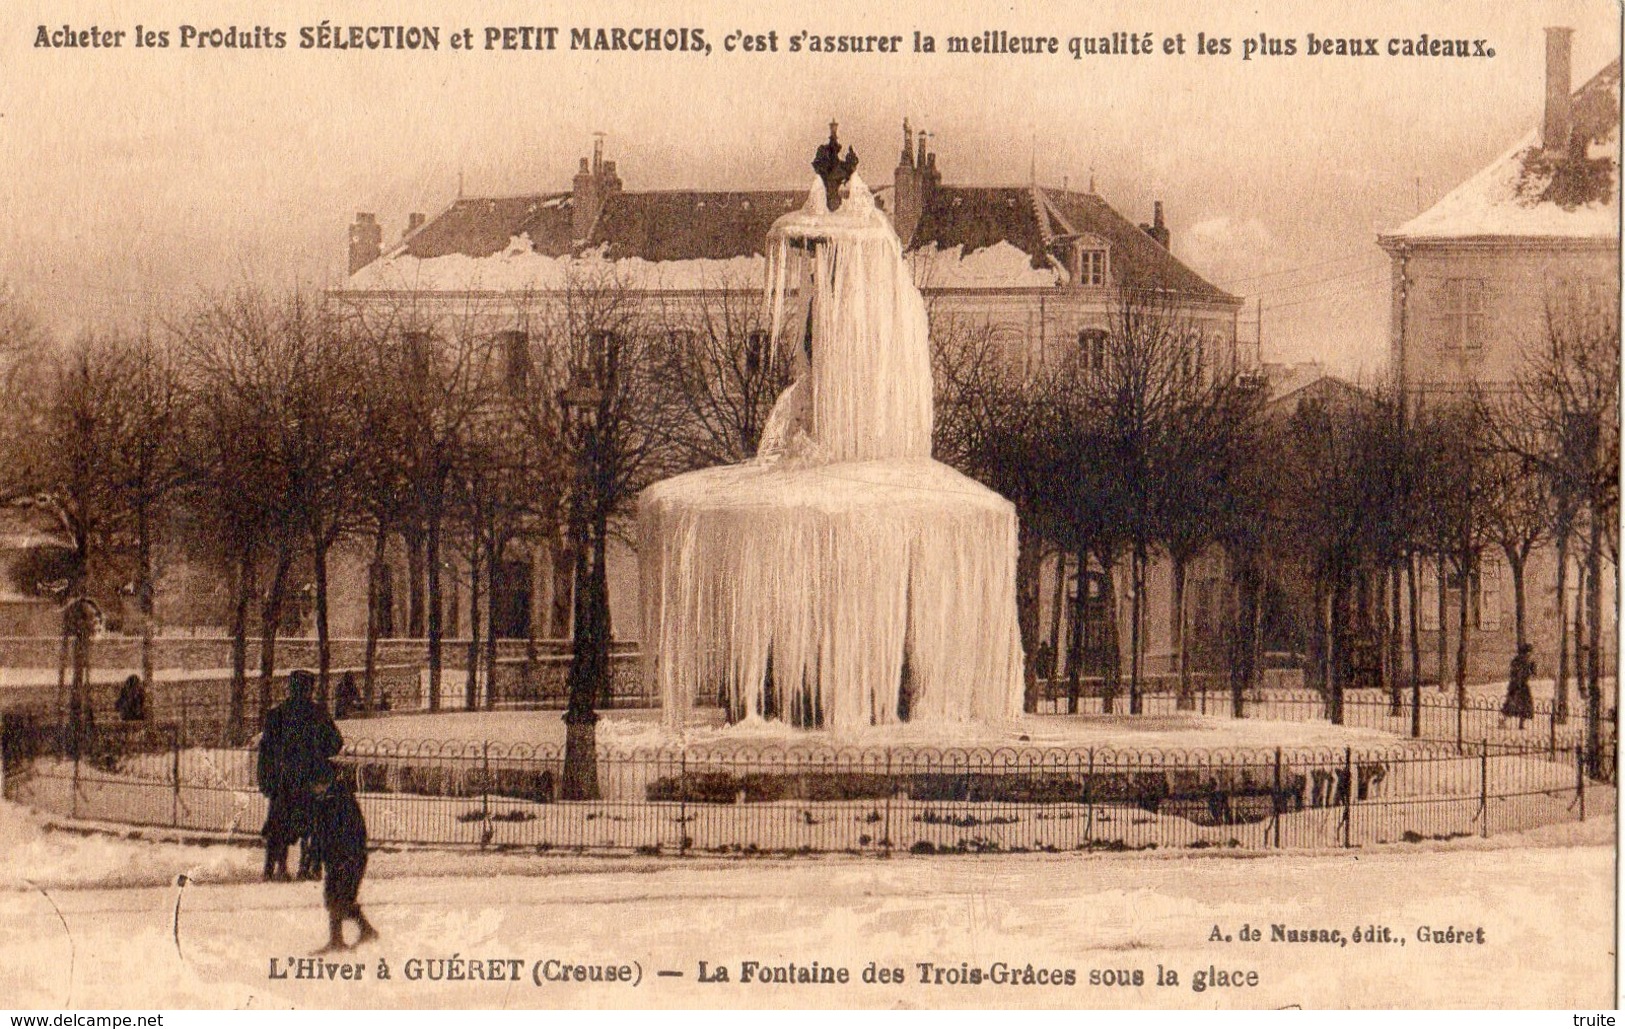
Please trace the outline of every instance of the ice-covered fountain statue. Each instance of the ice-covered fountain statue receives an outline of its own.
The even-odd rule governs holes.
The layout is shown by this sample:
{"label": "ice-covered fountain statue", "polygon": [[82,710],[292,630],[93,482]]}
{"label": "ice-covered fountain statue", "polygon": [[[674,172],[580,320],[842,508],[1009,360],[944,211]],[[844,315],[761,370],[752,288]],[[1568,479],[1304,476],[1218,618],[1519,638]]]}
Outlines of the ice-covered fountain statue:
{"label": "ice-covered fountain statue", "polygon": [[[1017,515],[1007,500],[931,458],[933,395],[926,310],[889,221],[854,171],[855,154],[840,158],[834,125],[813,166],[820,173],[802,210],[780,218],[770,230],[766,288],[775,345],[797,346],[796,381],[777,401],[755,461],[679,475],[646,489],[639,506],[646,674],[659,684],[667,727],[679,731],[694,714],[696,698],[721,697],[730,722],[780,721],[801,728],[846,732],[902,722],[935,724],[1000,724],[1021,711],[1022,659],[1016,620]],[[784,313],[791,282],[808,298],[805,323],[786,327]]]}

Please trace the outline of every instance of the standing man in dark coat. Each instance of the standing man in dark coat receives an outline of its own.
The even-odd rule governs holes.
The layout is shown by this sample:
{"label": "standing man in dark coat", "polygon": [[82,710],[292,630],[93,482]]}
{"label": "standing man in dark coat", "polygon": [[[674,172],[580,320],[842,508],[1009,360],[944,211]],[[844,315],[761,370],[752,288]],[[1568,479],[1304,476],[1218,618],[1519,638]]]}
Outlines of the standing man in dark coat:
{"label": "standing man in dark coat", "polygon": [[308,834],[312,828],[313,784],[319,779],[333,778],[331,758],[341,750],[344,741],[326,710],[311,699],[315,676],[307,670],[294,670],[289,677],[289,698],[268,713],[258,752],[258,779],[260,791],[269,799],[269,810],[262,832],[266,842],[264,878],[288,880],[287,856],[290,845]]}

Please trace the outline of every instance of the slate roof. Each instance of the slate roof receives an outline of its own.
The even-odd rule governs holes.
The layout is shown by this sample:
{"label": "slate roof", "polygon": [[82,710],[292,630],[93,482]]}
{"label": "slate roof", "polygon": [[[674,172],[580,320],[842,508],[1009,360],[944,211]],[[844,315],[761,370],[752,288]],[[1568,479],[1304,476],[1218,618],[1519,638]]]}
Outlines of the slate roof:
{"label": "slate roof", "polygon": [[606,202],[586,246],[590,249],[603,245],[608,259],[641,258],[648,261],[719,260],[764,253],[767,232],[778,217],[800,208],[805,201],[805,192],[781,191],[731,192],[651,191],[613,194]]}
{"label": "slate roof", "polygon": [[[572,240],[573,197],[568,192],[505,197],[460,199],[384,254],[386,261],[460,256],[477,260],[510,253],[515,238],[528,238],[535,254],[555,258],[598,249],[611,261],[633,258],[651,262],[714,261],[762,255],[769,226],[780,216],[801,207],[806,197],[802,191],[683,191],[614,192],[605,202],[587,241]],[[965,256],[1005,242],[1029,256],[1032,269],[1052,268],[1046,253],[1057,236],[1088,232],[1109,242],[1114,279],[1161,284],[1193,296],[1219,301],[1236,299],[1206,281],[1094,194],[1029,187],[969,187],[937,185],[930,192],[908,249],[960,250]]]}

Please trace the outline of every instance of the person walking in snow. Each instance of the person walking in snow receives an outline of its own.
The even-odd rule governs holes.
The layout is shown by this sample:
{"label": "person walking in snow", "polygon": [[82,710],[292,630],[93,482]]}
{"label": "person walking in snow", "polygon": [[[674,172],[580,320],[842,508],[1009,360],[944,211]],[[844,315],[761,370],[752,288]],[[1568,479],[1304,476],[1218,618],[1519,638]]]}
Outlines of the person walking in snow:
{"label": "person walking in snow", "polygon": [[367,863],[367,830],[364,818],[353,792],[345,781],[331,770],[312,784],[312,835],[318,856],[326,871],[323,890],[329,925],[329,939],[317,954],[348,949],[343,937],[343,922],[354,919],[359,928],[358,945],[377,938],[378,933],[365,916],[358,902],[359,889]]}

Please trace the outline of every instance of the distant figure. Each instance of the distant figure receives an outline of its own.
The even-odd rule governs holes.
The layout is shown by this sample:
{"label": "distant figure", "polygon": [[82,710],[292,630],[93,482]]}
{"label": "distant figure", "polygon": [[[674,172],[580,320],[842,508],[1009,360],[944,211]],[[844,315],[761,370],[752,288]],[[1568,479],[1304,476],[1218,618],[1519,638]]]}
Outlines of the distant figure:
{"label": "distant figure", "polygon": [[391,703],[387,690],[381,689],[377,703],[377,710],[386,712],[391,710]]}
{"label": "distant figure", "polygon": [[1528,719],[1533,716],[1533,704],[1530,682],[1536,668],[1532,656],[1532,645],[1526,642],[1519,645],[1510,665],[1507,692],[1501,711],[1503,723],[1507,717],[1518,718],[1518,728],[1523,729]]}
{"label": "distant figure", "polygon": [[1034,668],[1037,678],[1047,681],[1052,678],[1055,666],[1055,649],[1047,639],[1038,644],[1034,657]]}
{"label": "distant figure", "polygon": [[335,718],[344,719],[355,715],[361,708],[361,697],[353,672],[345,671],[335,691]]}
{"label": "distant figure", "polygon": [[116,700],[115,707],[121,719],[126,722],[144,721],[147,716],[146,705],[147,701],[145,688],[139,675],[131,674],[124,682]]}
{"label": "distant figure", "polygon": [[[315,676],[307,670],[294,670],[289,677],[289,698],[268,713],[258,752],[258,779],[260,791],[270,800],[267,818],[261,831],[266,843],[264,878],[288,881],[287,855],[290,845],[310,833],[312,821],[313,784],[322,778],[332,779],[333,769],[330,758],[342,749],[343,739],[326,710],[311,699]],[[308,846],[301,851],[301,875],[308,878],[317,866]]]}
{"label": "distant figure", "polygon": [[378,933],[366,918],[357,900],[367,861],[367,830],[362,812],[350,787],[330,770],[325,778],[319,778],[313,784],[313,809],[312,830],[317,852],[326,869],[323,893],[329,924],[329,940],[317,953],[325,953],[347,949],[343,936],[343,923],[353,918],[360,930],[356,945],[378,938]]}

